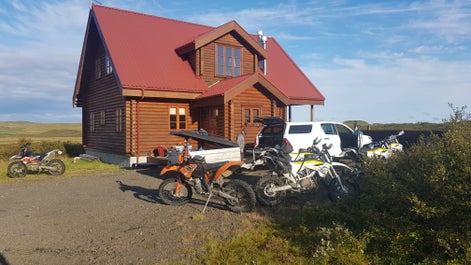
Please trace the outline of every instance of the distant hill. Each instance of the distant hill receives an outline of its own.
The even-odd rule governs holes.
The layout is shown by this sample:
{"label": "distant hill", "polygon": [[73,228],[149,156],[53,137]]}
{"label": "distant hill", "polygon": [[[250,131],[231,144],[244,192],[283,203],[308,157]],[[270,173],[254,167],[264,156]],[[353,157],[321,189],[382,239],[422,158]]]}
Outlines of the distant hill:
{"label": "distant hill", "polygon": [[58,140],[62,141],[81,142],[82,131],[82,127],[81,123],[38,123],[26,121],[0,121],[0,144],[15,143],[22,139],[30,139],[33,141],[52,140],[50,141]]}

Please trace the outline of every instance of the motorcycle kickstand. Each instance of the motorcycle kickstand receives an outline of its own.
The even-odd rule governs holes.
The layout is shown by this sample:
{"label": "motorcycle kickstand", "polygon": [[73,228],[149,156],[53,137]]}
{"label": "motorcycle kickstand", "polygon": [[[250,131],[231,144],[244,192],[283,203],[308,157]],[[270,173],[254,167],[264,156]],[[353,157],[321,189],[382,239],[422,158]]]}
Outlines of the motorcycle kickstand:
{"label": "motorcycle kickstand", "polygon": [[202,211],[202,214],[204,214],[205,210],[206,209],[209,202],[213,193],[212,190],[212,188],[210,192],[207,200]]}

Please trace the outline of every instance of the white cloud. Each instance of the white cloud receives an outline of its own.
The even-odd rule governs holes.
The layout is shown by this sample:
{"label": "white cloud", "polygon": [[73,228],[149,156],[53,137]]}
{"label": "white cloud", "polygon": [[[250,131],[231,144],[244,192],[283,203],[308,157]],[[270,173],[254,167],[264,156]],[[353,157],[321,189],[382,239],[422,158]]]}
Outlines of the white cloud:
{"label": "white cloud", "polygon": [[304,69],[309,78],[317,85],[327,99],[324,107],[317,107],[319,118],[339,120],[362,119],[371,122],[439,122],[449,114],[448,102],[458,106],[462,106],[471,103],[471,96],[469,92],[471,81],[469,73],[471,69],[469,62],[449,62],[428,58],[398,58],[380,64],[368,64],[364,61],[357,59],[336,59],[334,63],[341,67],[335,68],[314,68]]}

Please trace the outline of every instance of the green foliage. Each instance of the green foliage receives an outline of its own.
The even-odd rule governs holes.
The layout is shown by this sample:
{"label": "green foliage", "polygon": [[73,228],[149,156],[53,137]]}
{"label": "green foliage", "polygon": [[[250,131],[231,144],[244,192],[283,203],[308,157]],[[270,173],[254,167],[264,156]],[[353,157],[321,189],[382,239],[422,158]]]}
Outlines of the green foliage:
{"label": "green foliage", "polygon": [[21,138],[14,144],[6,144],[0,145],[0,159],[7,159],[18,152],[20,147],[25,145],[27,143],[31,143],[30,148],[36,152],[46,152],[55,149],[59,149],[70,157],[74,157],[79,155],[85,153],[83,146],[79,143],[58,141],[37,141],[33,142],[31,139]]}
{"label": "green foliage", "polygon": [[282,220],[275,219],[272,224],[255,230],[243,233],[228,241],[212,245],[204,250],[206,254],[201,258],[202,264],[229,264],[233,262],[240,264],[450,264],[471,264],[471,116],[465,112],[466,107],[459,109],[453,107],[453,115],[444,123],[445,133],[440,137],[433,135],[420,141],[404,153],[400,153],[387,160],[370,160],[365,169],[365,173],[360,182],[361,191],[356,195],[336,203],[324,202],[305,205],[298,213]]}

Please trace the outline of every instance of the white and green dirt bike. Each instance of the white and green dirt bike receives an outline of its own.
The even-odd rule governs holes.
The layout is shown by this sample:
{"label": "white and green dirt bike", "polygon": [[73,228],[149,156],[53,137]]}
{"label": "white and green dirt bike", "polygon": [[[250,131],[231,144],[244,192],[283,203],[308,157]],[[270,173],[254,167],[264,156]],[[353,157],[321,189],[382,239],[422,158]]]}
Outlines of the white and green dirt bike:
{"label": "white and green dirt bike", "polygon": [[326,187],[329,199],[333,201],[337,200],[353,192],[355,188],[357,173],[355,169],[339,162],[334,162],[328,151],[331,146],[323,145],[321,150],[316,146],[321,140],[315,139],[312,145],[308,148],[299,150],[298,155],[294,159],[289,155],[292,151],[292,147],[270,148],[263,150],[258,160],[244,167],[252,170],[258,166],[262,165],[270,171],[270,175],[261,177],[255,185],[255,191],[258,200],[262,205],[269,206],[274,206],[281,203],[287,192],[303,192],[316,189],[321,185]]}

